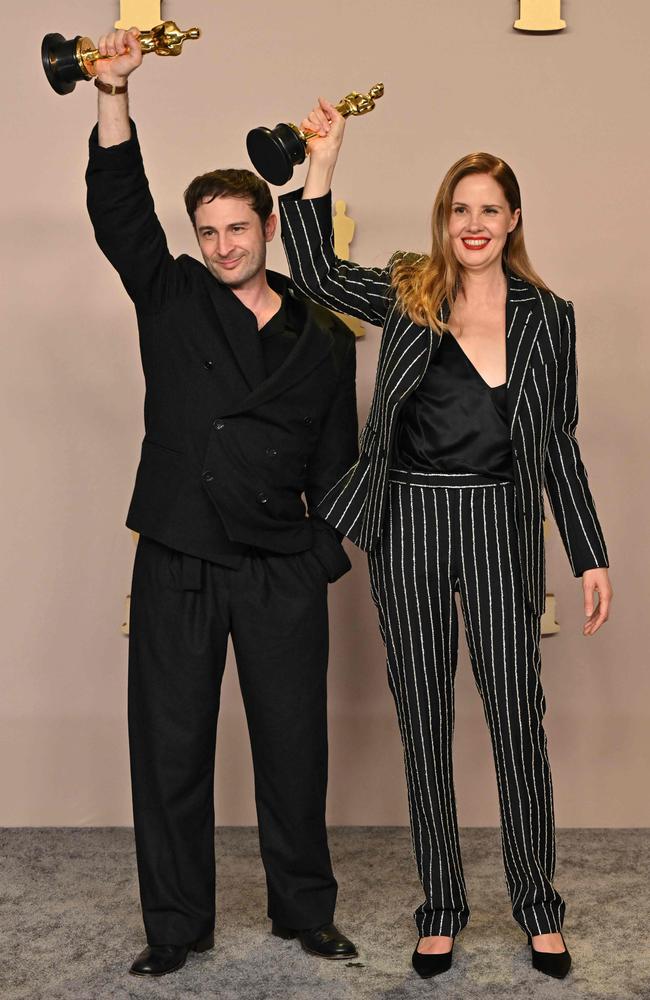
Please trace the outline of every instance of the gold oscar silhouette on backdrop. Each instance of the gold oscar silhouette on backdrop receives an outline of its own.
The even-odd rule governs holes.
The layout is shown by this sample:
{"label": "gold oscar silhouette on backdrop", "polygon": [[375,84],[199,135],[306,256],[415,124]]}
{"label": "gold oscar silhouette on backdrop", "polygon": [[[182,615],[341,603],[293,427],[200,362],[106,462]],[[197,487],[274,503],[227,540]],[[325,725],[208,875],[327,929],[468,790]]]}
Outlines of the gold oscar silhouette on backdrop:
{"label": "gold oscar silhouette on backdrop", "polygon": [[[545,602],[544,611],[540,621],[541,631],[542,636],[559,633],[561,627],[556,620],[556,602],[555,595],[547,590],[545,596]],[[549,522],[546,518],[543,522],[544,539],[546,541],[549,530]]]}
{"label": "gold oscar silhouette on backdrop", "polygon": [[561,0],[520,0],[520,18],[515,22],[514,27],[519,30],[535,32],[558,31],[566,28],[566,21],[561,18]]}
{"label": "gold oscar silhouette on backdrop", "polygon": [[120,16],[113,26],[117,29],[123,29],[127,30],[133,26],[137,26],[141,30],[150,29],[164,20],[161,14],[161,0],[120,0]]}
{"label": "gold oscar silhouette on backdrop", "polygon": [[[354,236],[356,224],[346,213],[347,208],[345,200],[337,200],[335,204],[335,213],[333,217],[334,241],[335,256],[343,260],[350,260],[349,248]],[[347,316],[343,314],[337,314],[348,326],[358,339],[365,335],[365,330],[362,322],[355,317]]]}

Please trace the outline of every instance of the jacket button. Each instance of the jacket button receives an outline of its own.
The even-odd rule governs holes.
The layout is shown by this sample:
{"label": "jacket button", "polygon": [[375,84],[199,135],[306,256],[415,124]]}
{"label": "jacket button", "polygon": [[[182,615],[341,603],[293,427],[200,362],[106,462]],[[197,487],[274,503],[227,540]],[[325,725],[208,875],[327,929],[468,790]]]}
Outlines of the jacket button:
{"label": "jacket button", "polygon": [[213,481],[214,477],[212,473],[210,471],[206,471],[202,473],[202,478],[204,482],[209,482]]}
{"label": "jacket button", "polygon": [[213,366],[214,362],[211,360],[205,360],[203,363],[205,368],[210,370]]}
{"label": "jacket button", "polygon": [[278,453],[276,449],[272,447],[268,447],[265,452],[268,457],[276,457]]}
{"label": "jacket button", "polygon": [[260,504],[264,504],[268,502],[269,498],[267,494],[260,490],[256,495],[256,499]]}
{"label": "jacket button", "polygon": [[518,450],[516,449],[514,449],[513,452],[515,458],[518,458]]}
{"label": "jacket button", "polygon": [[222,421],[216,420],[213,423],[214,430],[215,429],[219,431],[224,429],[225,425]]}
{"label": "jacket button", "polygon": [[312,424],[312,417],[309,416],[305,416],[303,420],[304,424],[308,426]]}

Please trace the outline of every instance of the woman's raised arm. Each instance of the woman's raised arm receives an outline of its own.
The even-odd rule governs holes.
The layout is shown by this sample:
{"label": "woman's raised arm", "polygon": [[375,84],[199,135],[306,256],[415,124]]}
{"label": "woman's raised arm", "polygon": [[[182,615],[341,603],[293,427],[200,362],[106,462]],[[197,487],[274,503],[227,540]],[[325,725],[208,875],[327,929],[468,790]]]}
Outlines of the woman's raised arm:
{"label": "woman's raised arm", "polygon": [[331,194],[330,188],[345,128],[345,120],[331,103],[320,98],[318,104],[301,123],[301,129],[319,133],[308,142],[310,156],[307,179],[303,189],[284,195],[279,199],[283,241],[293,281],[308,297],[333,310],[365,320],[376,325],[383,325],[390,304],[391,262],[384,268],[369,268],[338,258],[334,251]]}

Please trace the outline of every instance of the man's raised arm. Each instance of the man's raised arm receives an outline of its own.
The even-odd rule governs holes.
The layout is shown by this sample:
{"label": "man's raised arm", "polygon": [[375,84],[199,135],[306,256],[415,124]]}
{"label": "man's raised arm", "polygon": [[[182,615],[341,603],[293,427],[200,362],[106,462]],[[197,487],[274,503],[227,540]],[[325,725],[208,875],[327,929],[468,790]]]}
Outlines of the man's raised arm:
{"label": "man's raised arm", "polygon": [[102,55],[108,58],[96,61],[97,79],[101,85],[98,89],[98,139],[100,147],[107,148],[129,140],[131,136],[131,129],[128,110],[128,79],[131,73],[141,65],[143,57],[139,42],[139,31],[135,27],[128,31],[118,30],[100,38],[97,48]]}
{"label": "man's raised arm", "polygon": [[96,61],[98,86],[98,123],[90,138],[89,161],[86,173],[88,209],[99,246],[119,274],[128,293],[141,313],[157,313],[170,297],[182,291],[183,278],[168,249],[164,232],[157,217],[145,173],[135,127],[129,116],[127,82],[131,73],[140,66],[143,56],[139,43],[137,29],[115,31],[101,38],[97,47],[106,58]]}

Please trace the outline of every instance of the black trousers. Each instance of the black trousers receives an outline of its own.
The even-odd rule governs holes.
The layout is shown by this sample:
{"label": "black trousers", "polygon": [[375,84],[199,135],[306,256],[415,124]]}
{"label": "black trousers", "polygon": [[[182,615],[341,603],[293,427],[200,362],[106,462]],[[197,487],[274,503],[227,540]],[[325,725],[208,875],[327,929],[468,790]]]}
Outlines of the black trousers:
{"label": "black trousers", "polygon": [[387,651],[389,682],[396,704],[404,751],[414,852],[426,899],[414,913],[419,934],[454,936],[468,923],[469,910],[460,852],[453,781],[454,680],[457,662],[458,628],[455,592],[459,592],[472,668],[490,732],[497,775],[505,875],[515,920],[531,935],[560,930],[566,905],[552,884],[556,859],[552,786],[543,724],[545,701],[540,680],[540,617],[531,611],[524,597],[516,531],[514,484],[465,474],[414,474],[392,470],[389,503],[382,539],[369,556],[372,590]]}
{"label": "black trousers", "polygon": [[325,822],[327,771],[326,681],[328,650],[327,589],[326,572],[311,551],[289,556],[249,555],[237,570],[189,558],[150,539],[139,538],[132,584],[129,662],[128,717],[135,833],[141,901],[149,944],[191,943],[212,931],[215,919],[214,770],[217,719],[228,637],[232,637],[251,741],[261,853],[267,877],[269,917],[295,929],[313,927],[333,919],[337,887],[330,864]]}

